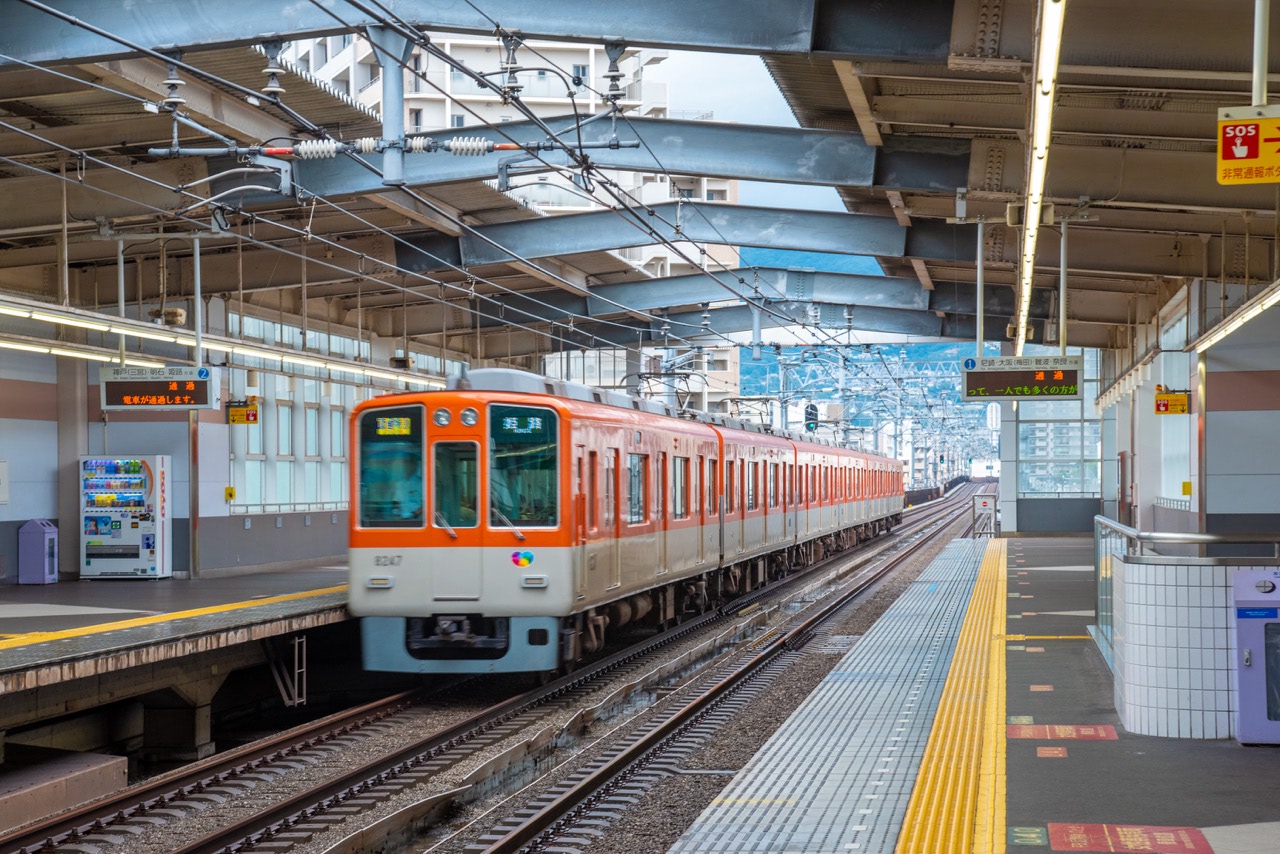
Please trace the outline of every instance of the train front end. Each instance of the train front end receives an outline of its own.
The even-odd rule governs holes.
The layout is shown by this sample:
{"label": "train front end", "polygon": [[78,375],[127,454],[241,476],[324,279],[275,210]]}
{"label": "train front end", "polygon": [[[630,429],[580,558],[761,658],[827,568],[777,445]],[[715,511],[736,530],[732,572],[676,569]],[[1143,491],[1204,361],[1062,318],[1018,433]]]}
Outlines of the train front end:
{"label": "train front end", "polygon": [[358,406],[352,421],[353,474],[349,568],[349,610],[361,619],[364,666],[368,670],[428,673],[466,673],[550,671],[559,666],[562,617],[569,613],[573,592],[572,552],[567,540],[566,468],[561,450],[566,418],[552,400],[466,391],[442,391],[380,398]]}

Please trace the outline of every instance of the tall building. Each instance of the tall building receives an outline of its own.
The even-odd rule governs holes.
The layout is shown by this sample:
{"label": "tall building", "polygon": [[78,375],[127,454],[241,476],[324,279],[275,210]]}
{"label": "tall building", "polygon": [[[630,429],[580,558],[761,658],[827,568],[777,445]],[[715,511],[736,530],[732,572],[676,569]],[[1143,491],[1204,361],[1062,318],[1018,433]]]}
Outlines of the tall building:
{"label": "tall building", "polygon": [[[603,46],[528,40],[517,50],[517,63],[531,70],[519,72],[520,100],[540,118],[597,114],[607,107],[609,59]],[[405,125],[407,133],[429,133],[523,121],[527,118],[465,72],[415,47],[405,69]],[[671,386],[681,402],[694,408],[727,411],[727,400],[738,395],[737,349],[718,346],[695,366],[689,364],[669,380],[629,381],[625,355],[614,351],[552,354],[544,358],[543,371],[549,375],[606,387],[631,387],[656,397],[664,397]],[[347,34],[292,42],[280,54],[287,64],[367,108],[382,113],[381,67],[372,46],[363,36]],[[674,246],[654,245],[617,250],[616,255],[655,278],[737,268],[739,264],[738,247],[677,241]],[[693,202],[738,203],[736,180],[651,173],[611,172],[610,176],[637,204],[646,205],[683,199]],[[712,119],[710,111],[671,115],[666,83],[645,80],[645,72],[668,57],[667,51],[626,48],[618,59],[622,96],[617,103],[626,114],[649,118]],[[564,176],[552,172],[521,176],[507,194],[549,215],[590,211],[601,206]],[[500,39],[429,32],[430,42],[468,69],[495,80],[507,53]],[[648,350],[649,361],[664,358],[663,350]]]}

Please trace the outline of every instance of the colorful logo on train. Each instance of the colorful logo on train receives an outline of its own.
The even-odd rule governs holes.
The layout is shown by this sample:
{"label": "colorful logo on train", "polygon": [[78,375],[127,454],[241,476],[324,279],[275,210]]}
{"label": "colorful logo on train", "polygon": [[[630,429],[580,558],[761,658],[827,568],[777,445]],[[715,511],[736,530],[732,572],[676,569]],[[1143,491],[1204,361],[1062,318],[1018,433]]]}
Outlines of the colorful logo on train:
{"label": "colorful logo on train", "polygon": [[533,563],[534,559],[533,553],[528,551],[517,551],[512,553],[511,558],[513,564],[518,567],[528,567]]}

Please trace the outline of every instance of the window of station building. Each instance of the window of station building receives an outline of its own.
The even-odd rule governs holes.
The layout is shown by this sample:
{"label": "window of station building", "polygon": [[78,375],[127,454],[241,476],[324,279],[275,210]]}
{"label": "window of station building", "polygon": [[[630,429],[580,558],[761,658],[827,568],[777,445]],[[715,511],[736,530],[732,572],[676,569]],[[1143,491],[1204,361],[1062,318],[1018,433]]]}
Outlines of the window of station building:
{"label": "window of station building", "polygon": [[465,126],[465,115],[453,114],[450,117],[450,127],[455,128],[461,128]]}
{"label": "window of station building", "polygon": [[277,401],[275,406],[276,424],[276,457],[291,457],[293,453],[293,432],[292,417],[293,413],[292,406],[288,401]]}
{"label": "window of station building", "polygon": [[[1004,417],[1016,420],[1016,445],[1017,495],[1021,497],[1092,498],[1101,496],[1101,421],[1093,412],[1092,402],[1098,395],[1100,363],[1097,350],[1068,347],[1068,354],[1084,356],[1082,401],[1022,401],[1015,412],[1005,406]],[[1028,345],[1025,356],[1057,356],[1058,348]]]}
{"label": "window of station building", "polygon": [[492,404],[488,413],[489,435],[489,525],[502,527],[553,526],[558,523],[559,487],[558,450],[559,444],[558,415],[550,408]]}
{"label": "window of station building", "polygon": [[333,408],[329,410],[330,432],[330,457],[334,459],[345,459],[346,425],[346,415],[343,409]]}
{"label": "window of station building", "polygon": [[320,439],[319,408],[315,406],[307,406],[304,410],[304,456],[310,458],[318,458],[320,454]]}
{"label": "window of station building", "polygon": [[313,460],[306,460],[303,464],[303,477],[302,492],[298,500],[308,503],[317,503],[319,499],[319,484],[320,462]]}
{"label": "window of station building", "polygon": [[646,522],[648,501],[647,490],[648,454],[627,454],[627,495],[628,501],[627,522],[631,524]]}
{"label": "window of station building", "polygon": [[274,490],[273,503],[286,504],[293,502],[293,460],[277,460],[274,464],[274,471],[273,486]]}
{"label": "window of station building", "polygon": [[251,505],[259,505],[263,503],[263,474],[265,461],[261,459],[248,459],[243,462],[243,478],[237,488],[236,496],[239,503]]}

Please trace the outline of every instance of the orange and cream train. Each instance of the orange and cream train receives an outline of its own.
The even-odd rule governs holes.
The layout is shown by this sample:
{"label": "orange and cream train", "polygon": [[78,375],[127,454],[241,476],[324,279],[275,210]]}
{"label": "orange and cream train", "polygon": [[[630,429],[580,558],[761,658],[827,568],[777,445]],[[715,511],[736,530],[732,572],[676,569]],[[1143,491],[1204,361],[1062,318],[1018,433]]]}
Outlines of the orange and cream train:
{"label": "orange and cream train", "polygon": [[353,413],[349,609],[362,620],[363,660],[369,670],[430,673],[535,672],[565,669],[602,646],[607,631],[629,624],[671,625],[798,567],[886,531],[902,520],[903,480],[899,461],[819,443],[714,415],[690,417],[662,404],[507,369],[479,369],[446,390],[383,396],[363,403]]}

